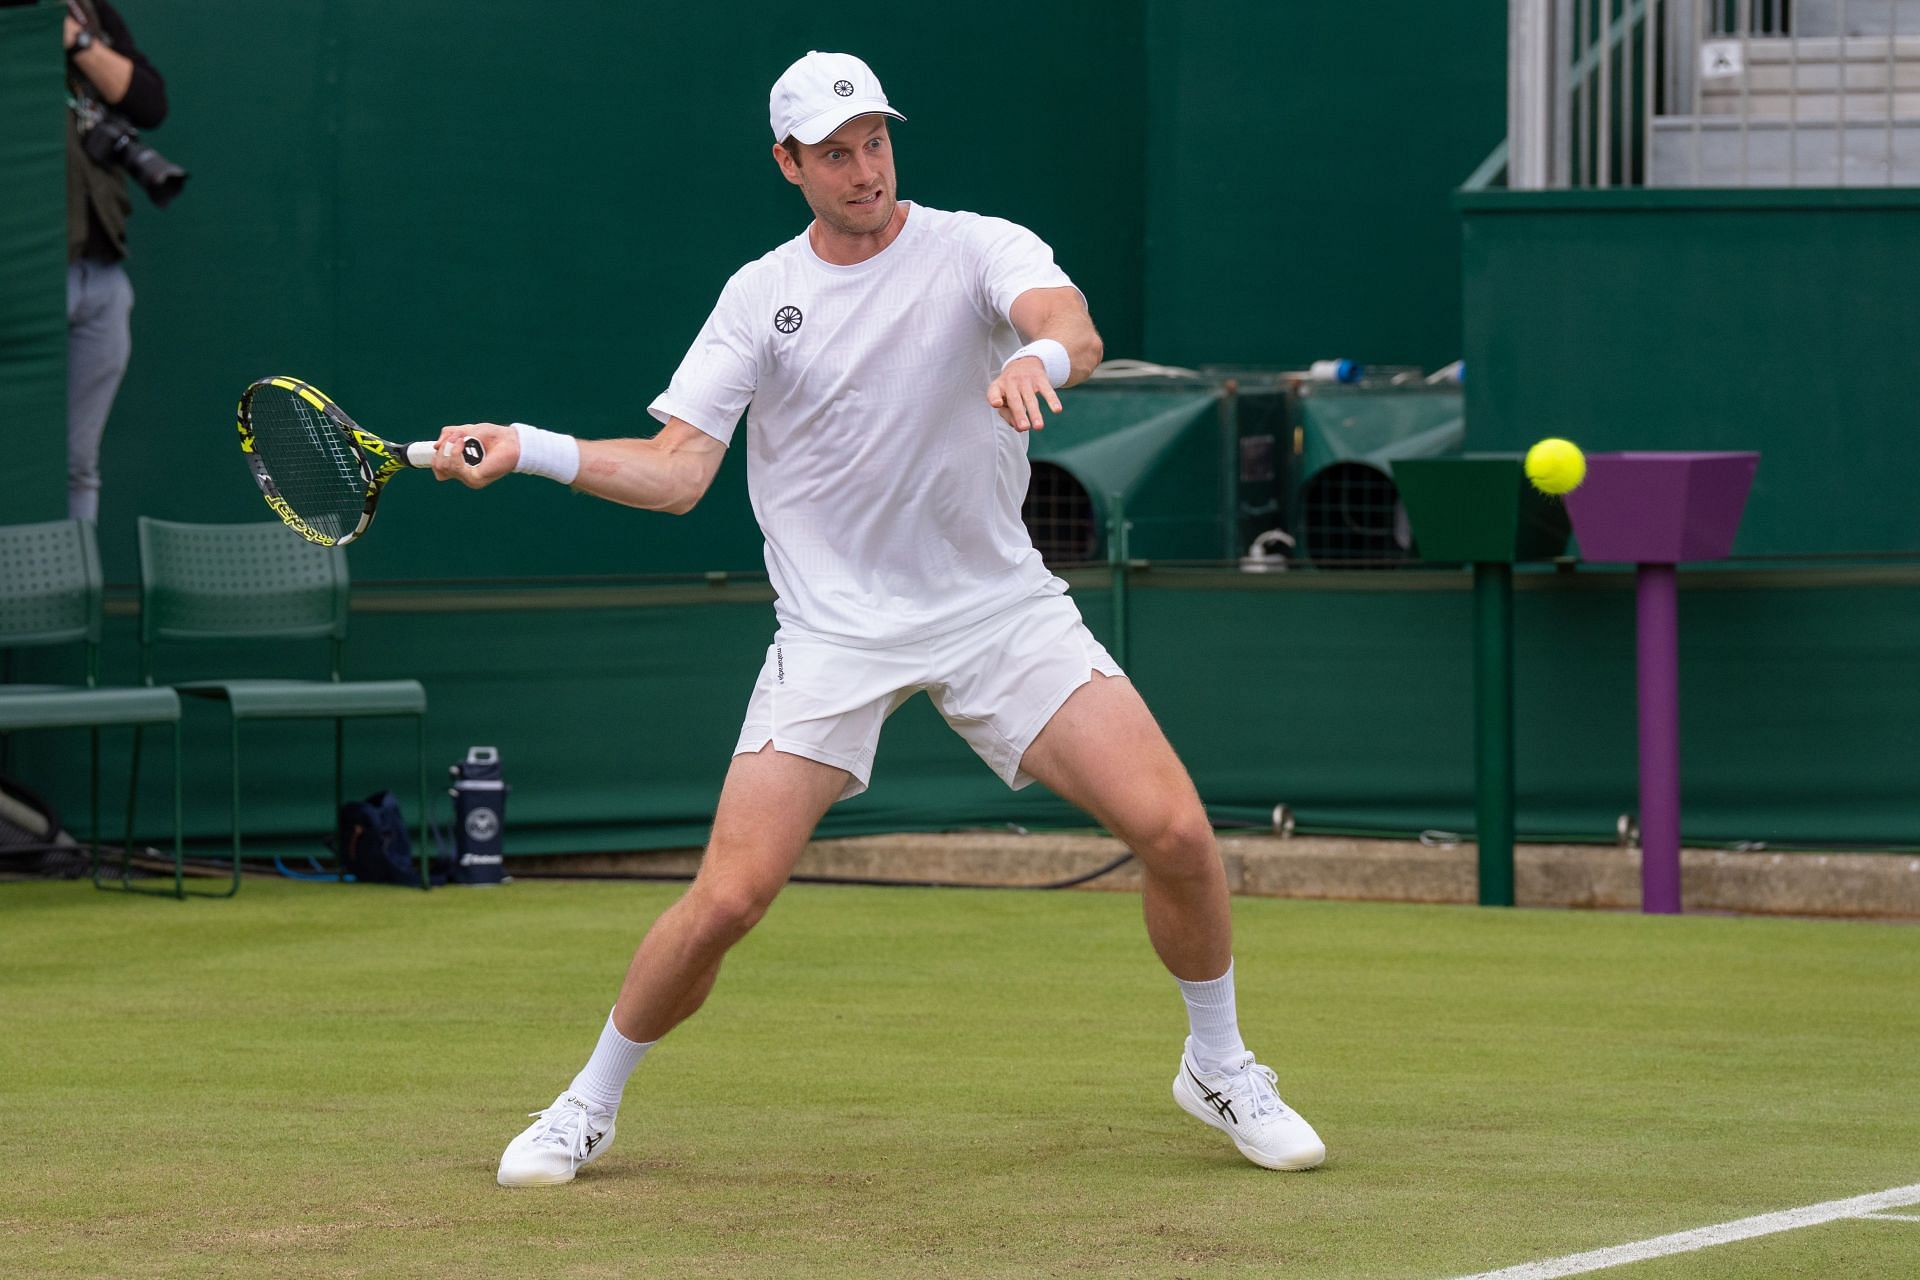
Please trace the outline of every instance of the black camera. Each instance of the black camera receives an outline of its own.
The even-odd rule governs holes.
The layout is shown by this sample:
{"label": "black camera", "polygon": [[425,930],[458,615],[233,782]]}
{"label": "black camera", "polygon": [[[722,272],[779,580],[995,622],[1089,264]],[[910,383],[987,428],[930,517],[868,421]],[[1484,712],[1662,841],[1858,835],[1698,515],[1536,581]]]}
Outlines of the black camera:
{"label": "black camera", "polygon": [[103,166],[118,165],[143,188],[156,206],[165,207],[181,191],[188,176],[187,171],[172,163],[150,146],[141,141],[139,131],[121,117],[104,111],[83,114],[81,141],[84,151],[94,162]]}

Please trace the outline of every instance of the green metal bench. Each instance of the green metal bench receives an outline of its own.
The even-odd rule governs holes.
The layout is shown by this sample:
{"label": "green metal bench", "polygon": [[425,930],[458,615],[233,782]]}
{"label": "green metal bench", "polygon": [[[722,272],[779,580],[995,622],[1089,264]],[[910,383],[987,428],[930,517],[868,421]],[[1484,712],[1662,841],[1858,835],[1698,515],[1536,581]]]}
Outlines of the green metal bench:
{"label": "green metal bench", "polygon": [[[90,866],[93,883],[102,889],[100,858],[100,737],[102,728],[131,727],[134,733],[119,888],[185,897],[181,795],[180,701],[172,689],[144,687],[99,687],[98,650],[102,633],[103,583],[93,526],[87,522],[71,520],[0,527],[0,650],[81,643],[85,650],[83,684],[0,683],[0,736],[25,731],[83,728],[90,730]],[[169,725],[173,739],[173,887],[171,891],[132,880],[129,853],[133,843],[142,733],[147,726]],[[231,888],[219,896],[230,896],[238,887],[238,863]]]}
{"label": "green metal bench", "polygon": [[411,717],[416,723],[420,837],[417,852],[423,888],[430,882],[425,755],[426,692],[417,680],[342,681],[341,664],[348,617],[349,585],[344,554],[305,542],[279,522],[240,524],[187,524],[140,517],[142,671],[150,684],[155,680],[155,653],[161,646],[236,639],[290,653],[299,646],[285,643],[325,638],[329,643],[329,673],[326,679],[251,678],[183,681],[171,686],[184,696],[226,703],[229,708],[233,855],[237,865],[242,851],[240,726],[243,721],[318,719],[334,721],[334,805],[344,798],[344,723],[348,718]]}

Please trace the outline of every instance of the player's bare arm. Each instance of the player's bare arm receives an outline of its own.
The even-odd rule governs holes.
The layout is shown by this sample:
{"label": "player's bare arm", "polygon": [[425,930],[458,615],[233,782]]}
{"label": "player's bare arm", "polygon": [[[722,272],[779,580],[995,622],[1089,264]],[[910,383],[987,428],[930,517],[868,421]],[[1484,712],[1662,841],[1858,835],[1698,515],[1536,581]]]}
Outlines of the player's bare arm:
{"label": "player's bare arm", "polygon": [[1056,414],[1064,409],[1054,390],[1084,381],[1103,358],[1103,346],[1080,292],[1071,286],[1028,290],[1014,300],[1010,317],[1025,344],[1049,338],[1065,349],[1071,372],[1056,384],[1040,355],[1026,356],[1009,362],[988,387],[987,401],[1014,430],[1024,431],[1043,428],[1042,402]]}
{"label": "player's bare arm", "polygon": [[[678,418],[672,418],[654,437],[579,441],[579,469],[571,484],[576,490],[628,506],[674,514],[689,512],[706,492],[725,455],[726,445]],[[482,423],[447,426],[440,433],[433,471],[438,479],[453,479],[477,490],[520,468],[520,434],[513,426]],[[487,454],[478,466],[466,466],[461,451],[465,438],[479,439]]]}

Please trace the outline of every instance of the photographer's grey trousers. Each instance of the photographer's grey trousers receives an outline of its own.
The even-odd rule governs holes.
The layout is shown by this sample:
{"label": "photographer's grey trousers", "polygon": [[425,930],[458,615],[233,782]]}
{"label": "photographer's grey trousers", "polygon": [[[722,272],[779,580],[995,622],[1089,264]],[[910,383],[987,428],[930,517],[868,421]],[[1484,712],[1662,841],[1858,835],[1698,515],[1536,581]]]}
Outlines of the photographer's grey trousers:
{"label": "photographer's grey trousers", "polygon": [[98,521],[100,483],[99,461],[103,432],[116,394],[130,358],[130,314],[135,296],[124,265],[82,258],[69,263],[67,290],[69,333],[68,382],[68,517]]}

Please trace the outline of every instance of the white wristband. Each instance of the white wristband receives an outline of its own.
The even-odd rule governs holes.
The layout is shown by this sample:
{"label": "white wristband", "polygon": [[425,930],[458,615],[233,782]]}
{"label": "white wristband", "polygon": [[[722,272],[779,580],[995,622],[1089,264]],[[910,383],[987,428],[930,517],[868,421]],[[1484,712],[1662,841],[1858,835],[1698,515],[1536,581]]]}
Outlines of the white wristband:
{"label": "white wristband", "polygon": [[515,472],[543,476],[570,485],[578,474],[580,463],[579,443],[574,436],[544,430],[524,423],[511,423],[519,438],[519,456]]}
{"label": "white wristband", "polygon": [[1002,370],[1016,360],[1028,357],[1037,357],[1042,361],[1050,384],[1057,388],[1067,381],[1072,372],[1070,356],[1062,343],[1049,338],[1041,338],[1021,347],[1003,363]]}

